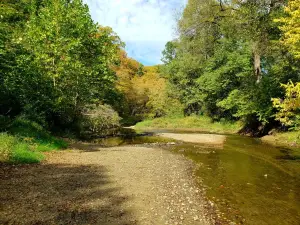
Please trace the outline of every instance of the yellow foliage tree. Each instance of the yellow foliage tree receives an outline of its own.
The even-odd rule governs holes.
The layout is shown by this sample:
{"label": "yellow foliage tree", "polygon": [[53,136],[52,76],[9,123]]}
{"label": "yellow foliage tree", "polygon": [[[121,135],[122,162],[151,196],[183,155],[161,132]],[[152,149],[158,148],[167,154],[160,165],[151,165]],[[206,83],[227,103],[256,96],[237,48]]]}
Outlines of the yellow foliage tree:
{"label": "yellow foliage tree", "polygon": [[284,125],[292,127],[296,129],[299,129],[300,121],[300,84],[299,82],[295,84],[292,82],[287,83],[289,84],[282,84],[282,85],[285,89],[285,98],[286,99],[282,100],[278,98],[274,98],[272,99],[273,103],[273,106],[279,110],[276,114],[276,119],[280,121]]}
{"label": "yellow foliage tree", "polygon": [[[282,84],[285,90],[285,98],[284,100],[277,98],[272,99],[273,103],[273,106],[279,110],[276,114],[276,119],[280,121],[284,125],[292,127],[295,129],[299,129],[300,121],[300,83],[298,82],[294,84],[291,80],[288,84]],[[281,41],[284,46],[293,54],[296,59],[300,59],[300,0],[289,0],[287,5],[284,10],[288,16],[274,20],[283,24],[280,28],[284,33],[283,37]]]}
{"label": "yellow foliage tree", "polygon": [[167,83],[166,79],[160,76],[159,70],[158,66],[144,66],[135,60],[126,56],[128,55],[122,49],[119,56],[120,60],[120,65],[114,68],[114,69],[118,77],[117,88],[124,96],[123,108],[123,112],[119,113],[124,117],[135,117],[139,119],[158,117],[166,115],[172,108],[171,106],[176,107],[176,110],[181,109],[181,105],[178,101],[168,97],[167,88]]}
{"label": "yellow foliage tree", "polygon": [[285,8],[285,12],[286,12],[288,16],[278,19],[274,20],[277,22],[281,22],[283,24],[280,28],[284,33],[283,37],[282,42],[295,57],[295,58],[300,59],[300,0],[289,0],[288,4]]}

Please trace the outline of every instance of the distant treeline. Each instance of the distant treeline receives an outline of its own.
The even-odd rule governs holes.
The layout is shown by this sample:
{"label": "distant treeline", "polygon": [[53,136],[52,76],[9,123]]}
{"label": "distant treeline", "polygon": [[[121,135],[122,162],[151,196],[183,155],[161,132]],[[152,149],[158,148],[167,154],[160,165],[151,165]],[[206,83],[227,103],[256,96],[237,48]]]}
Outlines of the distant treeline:
{"label": "distant treeline", "polygon": [[85,126],[86,122],[85,117],[90,109],[94,110],[94,108],[101,104],[109,103],[109,96],[115,85],[116,75],[110,66],[118,62],[118,52],[122,43],[116,34],[109,28],[103,27],[93,22],[90,16],[88,7],[79,0],[70,1],[66,0],[5,0],[1,2],[0,53],[0,67],[1,75],[0,79],[1,87],[0,112],[2,116],[13,118],[19,114],[49,127],[68,127],[76,125]]}

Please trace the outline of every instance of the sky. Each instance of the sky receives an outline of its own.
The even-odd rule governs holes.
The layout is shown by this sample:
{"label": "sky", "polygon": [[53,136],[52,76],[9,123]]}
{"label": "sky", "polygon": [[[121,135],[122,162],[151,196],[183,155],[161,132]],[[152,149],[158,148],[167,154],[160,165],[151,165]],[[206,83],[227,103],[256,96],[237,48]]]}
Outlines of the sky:
{"label": "sky", "polygon": [[84,0],[84,2],[88,4],[93,20],[104,26],[110,26],[121,37],[122,41],[126,43],[126,51],[129,57],[131,57],[146,65],[155,65],[161,63],[161,53],[163,50],[166,43],[175,38],[175,13],[181,11],[187,0]]}

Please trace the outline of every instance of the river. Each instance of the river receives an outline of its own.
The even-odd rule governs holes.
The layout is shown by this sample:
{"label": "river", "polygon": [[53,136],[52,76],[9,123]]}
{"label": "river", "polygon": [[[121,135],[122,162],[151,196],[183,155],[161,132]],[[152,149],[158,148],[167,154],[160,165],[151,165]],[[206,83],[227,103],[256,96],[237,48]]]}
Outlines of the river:
{"label": "river", "polygon": [[172,151],[177,154],[182,154],[196,162],[197,168],[196,174],[206,190],[206,194],[218,217],[220,224],[226,224],[281,225],[300,225],[300,150],[294,150],[276,147],[261,143],[259,139],[252,138],[235,135],[226,135],[226,139],[222,147],[178,141],[170,142],[170,140],[159,137],[156,135],[162,132],[169,132],[171,131],[155,131],[141,135],[124,135],[120,137],[101,139],[97,141],[109,146],[134,144],[153,145]]}

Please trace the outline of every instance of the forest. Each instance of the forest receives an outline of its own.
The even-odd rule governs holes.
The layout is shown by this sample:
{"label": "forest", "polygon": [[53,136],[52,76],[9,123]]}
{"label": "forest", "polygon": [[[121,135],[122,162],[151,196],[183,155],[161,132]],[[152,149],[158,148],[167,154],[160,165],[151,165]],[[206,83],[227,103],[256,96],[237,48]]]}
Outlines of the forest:
{"label": "forest", "polygon": [[[43,151],[64,147],[67,143],[53,136],[70,136],[78,138],[108,134],[122,126],[133,125],[139,121],[141,126],[151,126],[160,120],[163,125],[167,121],[186,120],[193,118],[192,123],[210,120],[208,124],[240,124],[237,132],[259,136],[267,135],[271,130],[290,131],[295,135],[295,144],[300,142],[300,0],[244,0],[189,0],[182,13],[178,18],[176,32],[178,36],[166,44],[162,59],[163,64],[154,66],[145,66],[126,55],[124,44],[118,35],[110,28],[94,22],[91,17],[88,6],[79,0],[1,0],[0,7],[0,126],[1,131],[0,140],[2,145],[0,161],[19,160],[20,155],[26,158],[32,148]],[[37,154],[35,161],[43,156]]]}
{"label": "forest", "polygon": [[178,22],[179,38],[167,43],[163,59],[168,80],[184,107],[186,113],[206,114],[215,120],[225,119],[230,120],[242,120],[246,129],[263,132],[270,127],[283,126],[290,129],[297,129],[299,125],[299,79],[299,46],[300,42],[299,29],[299,13],[300,1],[271,1],[267,0],[253,1],[218,1],[190,0]]}

